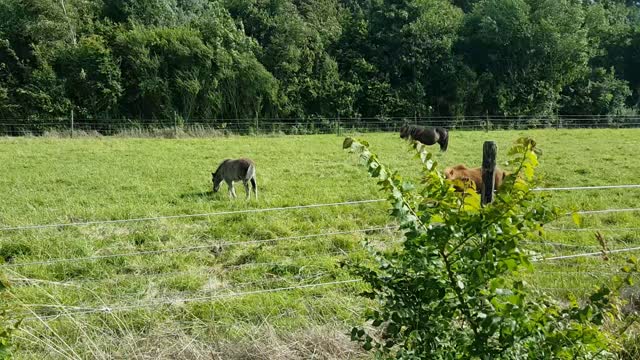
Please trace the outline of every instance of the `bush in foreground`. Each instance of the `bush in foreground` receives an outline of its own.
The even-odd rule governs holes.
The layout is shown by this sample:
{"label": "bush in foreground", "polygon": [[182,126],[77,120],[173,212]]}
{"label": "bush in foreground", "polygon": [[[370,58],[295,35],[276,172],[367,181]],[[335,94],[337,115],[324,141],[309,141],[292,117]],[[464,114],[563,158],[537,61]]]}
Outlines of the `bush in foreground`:
{"label": "bush in foreground", "polygon": [[345,264],[369,285],[370,289],[362,295],[374,300],[377,306],[365,314],[377,332],[354,327],[351,334],[353,340],[362,342],[364,348],[383,358],[414,359],[575,359],[614,358],[619,345],[615,333],[625,330],[632,320],[622,318],[618,290],[631,280],[630,274],[639,270],[635,258],[622,270],[628,274],[625,278],[616,278],[607,286],[600,287],[584,302],[573,301],[562,306],[551,298],[530,288],[521,278],[520,273],[533,269],[529,254],[520,246],[520,242],[543,230],[542,225],[558,217],[558,211],[547,204],[544,199],[531,191],[535,168],[538,163],[533,139],[520,138],[509,153],[514,171],[497,194],[494,203],[481,207],[480,197],[473,188],[461,182],[456,185],[467,188],[462,192],[455,192],[451,183],[436,170],[436,163],[420,144],[413,144],[424,167],[424,180],[418,190],[382,164],[366,142],[347,138],[343,145],[360,156],[367,166],[369,173],[388,194],[393,209],[391,215],[400,222],[404,237],[400,247],[378,250],[369,246],[375,261],[373,265],[349,263]]}

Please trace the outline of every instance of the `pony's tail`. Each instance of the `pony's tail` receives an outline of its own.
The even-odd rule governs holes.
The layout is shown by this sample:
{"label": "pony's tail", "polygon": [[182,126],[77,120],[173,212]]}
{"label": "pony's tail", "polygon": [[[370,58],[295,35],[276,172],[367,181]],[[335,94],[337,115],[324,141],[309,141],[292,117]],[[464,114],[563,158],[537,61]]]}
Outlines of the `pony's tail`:
{"label": "pony's tail", "polygon": [[448,131],[445,129],[438,129],[438,133],[439,132],[441,137],[441,141],[439,142],[440,148],[440,149],[442,152],[446,152],[448,148],[449,136]]}
{"label": "pony's tail", "polygon": [[247,171],[245,175],[245,179],[248,180],[249,180],[255,177],[255,167],[254,165],[250,163],[247,169]]}
{"label": "pony's tail", "polygon": [[247,172],[247,177],[250,177],[250,182],[255,195],[256,199],[258,198],[258,191],[256,177],[255,171],[255,167],[252,163],[250,165]]}
{"label": "pony's tail", "polygon": [[258,199],[258,192],[257,183],[255,177],[256,176],[252,177],[250,181],[251,183],[252,188],[254,192],[256,200]]}

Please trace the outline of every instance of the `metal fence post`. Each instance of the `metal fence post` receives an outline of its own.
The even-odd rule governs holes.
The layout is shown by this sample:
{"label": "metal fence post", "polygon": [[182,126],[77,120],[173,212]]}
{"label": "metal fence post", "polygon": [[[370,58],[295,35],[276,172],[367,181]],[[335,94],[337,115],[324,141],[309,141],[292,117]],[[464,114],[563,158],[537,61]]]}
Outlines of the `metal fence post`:
{"label": "metal fence post", "polygon": [[74,136],[74,111],[72,108],[71,113],[71,135],[70,135],[72,139]]}

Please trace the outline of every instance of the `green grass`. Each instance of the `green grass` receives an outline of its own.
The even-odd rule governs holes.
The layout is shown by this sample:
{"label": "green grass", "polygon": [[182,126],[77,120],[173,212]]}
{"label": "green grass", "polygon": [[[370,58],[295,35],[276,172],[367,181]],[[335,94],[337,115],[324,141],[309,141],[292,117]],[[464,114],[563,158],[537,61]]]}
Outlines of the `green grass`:
{"label": "green grass", "polygon": [[[174,357],[194,358],[222,353],[223,358],[241,358],[249,354],[279,358],[309,358],[315,352],[326,358],[344,358],[362,356],[344,334],[359,321],[365,303],[355,295],[361,285],[351,284],[239,296],[231,294],[350,279],[336,262],[347,257],[366,259],[360,245],[362,233],[257,244],[244,244],[187,252],[175,252],[0,269],[13,279],[27,278],[43,280],[38,282],[14,281],[12,303],[20,304],[19,313],[32,318],[96,308],[141,305],[127,310],[52,319],[45,324],[35,319],[23,323],[18,358],[69,357],[93,358]],[[342,138],[334,135],[212,138],[205,139],[41,138],[1,138],[0,227],[188,214],[384,198],[355,157],[341,150]],[[389,223],[386,203],[126,223],[0,232],[0,260],[16,263],[220,244],[382,226]],[[470,166],[480,166],[483,140],[497,141],[500,164],[512,142],[524,133],[534,138],[544,152],[540,159],[541,187],[638,183],[637,155],[640,151],[640,130],[539,130],[489,132],[453,132],[448,153],[435,153],[437,161],[444,166],[463,162]],[[596,257],[537,264],[535,272],[527,276],[532,284],[564,298],[569,290],[581,293],[603,280],[631,254],[619,254],[605,262]],[[210,173],[223,158],[247,156],[256,160],[260,200],[245,202],[242,186],[236,186],[238,200],[229,200],[224,184],[221,193],[211,194]],[[638,207],[640,189],[561,192],[553,192],[548,200],[568,210]],[[420,165],[397,134],[360,134],[384,162],[414,182],[420,176]],[[529,244],[529,248],[551,255],[597,251],[593,232],[562,232],[549,230],[540,241],[586,246],[576,248]],[[583,227],[610,228],[640,227],[638,212],[585,216]],[[610,249],[640,245],[638,230],[605,230]],[[398,236],[391,231],[366,235],[381,241]],[[181,303],[181,299],[204,298],[224,294],[224,298]],[[569,217],[549,226],[575,227]]]}

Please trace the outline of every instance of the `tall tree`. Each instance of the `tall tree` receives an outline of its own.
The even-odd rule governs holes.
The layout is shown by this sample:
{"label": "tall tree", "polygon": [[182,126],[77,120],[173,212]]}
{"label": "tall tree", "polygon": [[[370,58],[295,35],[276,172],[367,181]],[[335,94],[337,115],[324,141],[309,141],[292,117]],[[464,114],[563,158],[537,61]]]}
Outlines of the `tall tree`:
{"label": "tall tree", "polygon": [[581,5],[569,0],[483,0],[476,5],[466,20],[460,49],[466,63],[483,82],[482,111],[487,113],[511,115],[518,114],[550,114],[557,111],[560,93],[563,87],[584,75],[592,52],[587,39],[587,31],[585,27],[585,15]]}

